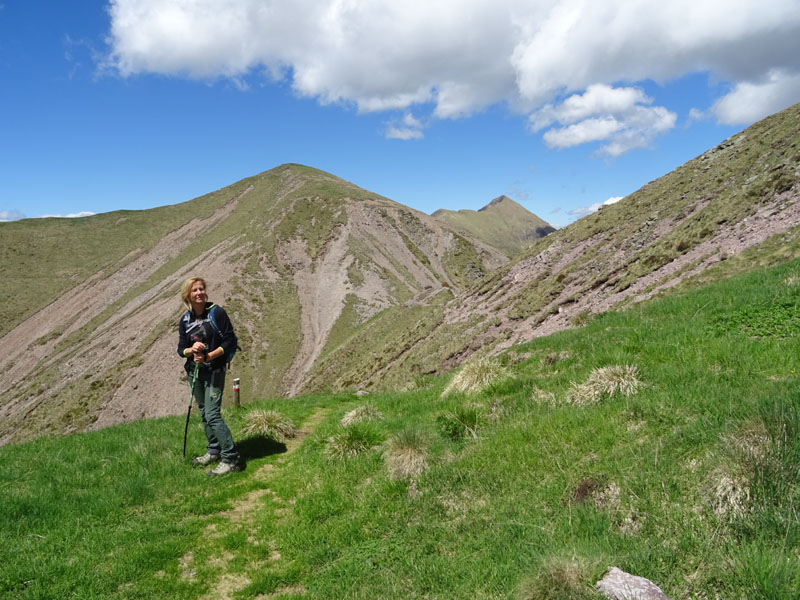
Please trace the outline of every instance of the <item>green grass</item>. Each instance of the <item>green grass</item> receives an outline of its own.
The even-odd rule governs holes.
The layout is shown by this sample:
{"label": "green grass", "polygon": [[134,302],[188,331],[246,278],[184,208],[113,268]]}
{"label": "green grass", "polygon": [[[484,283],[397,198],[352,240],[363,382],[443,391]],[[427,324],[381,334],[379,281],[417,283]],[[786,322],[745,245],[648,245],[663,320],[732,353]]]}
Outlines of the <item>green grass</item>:
{"label": "green grass", "polygon": [[[245,472],[211,480],[181,457],[183,417],[163,418],[69,437],[49,437],[0,448],[0,544],[7,552],[0,564],[0,598],[201,598],[210,594],[239,599],[270,598],[596,598],[593,586],[610,564],[653,581],[672,598],[786,599],[800,595],[800,406],[800,336],[794,317],[800,308],[800,261],[795,260],[621,312],[601,314],[582,327],[515,347],[501,358],[508,375],[479,392],[442,395],[446,377],[414,391],[371,394],[368,402],[383,418],[344,427],[341,418],[365,403],[352,394],[308,396],[291,400],[266,400],[224,413],[248,462]],[[635,367],[637,384],[633,393],[604,393],[587,406],[570,403],[572,386],[615,364]],[[248,410],[276,410],[305,432],[296,449],[263,436],[243,437]],[[476,417],[468,435],[453,435],[440,416]],[[412,476],[397,476],[397,451],[425,464]],[[196,416],[189,437],[189,455],[203,453],[203,437]],[[339,438],[343,451],[331,451],[331,440]]]}

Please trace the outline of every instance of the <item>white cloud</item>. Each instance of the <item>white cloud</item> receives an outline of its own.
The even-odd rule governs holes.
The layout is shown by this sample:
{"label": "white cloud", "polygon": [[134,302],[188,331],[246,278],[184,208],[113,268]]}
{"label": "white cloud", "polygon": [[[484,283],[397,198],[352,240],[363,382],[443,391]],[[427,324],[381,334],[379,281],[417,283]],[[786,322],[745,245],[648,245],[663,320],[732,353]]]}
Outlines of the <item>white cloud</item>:
{"label": "white cloud", "polygon": [[[26,215],[15,209],[9,210],[0,210],[0,222],[8,222],[28,218]],[[95,215],[97,213],[83,211],[81,212],[65,215],[54,215],[56,214],[43,215],[31,218],[76,218]]]}
{"label": "white cloud", "polygon": [[707,118],[705,111],[696,108],[692,108],[689,112],[689,121],[698,121],[703,120]]}
{"label": "white cloud", "polygon": [[424,127],[423,123],[416,118],[412,114],[408,113],[404,115],[401,125],[393,121],[388,124],[385,134],[387,138],[392,139],[410,140],[411,139],[420,139],[424,138],[422,130]]}
{"label": "white cloud", "polygon": [[558,107],[548,105],[532,114],[530,118],[532,129],[538,130],[549,125],[555,121],[559,121],[563,123],[574,123],[588,118],[597,114],[623,114],[629,111],[638,104],[650,104],[653,100],[646,96],[642,90],[632,87],[616,88],[606,85],[596,84],[589,86],[584,94],[576,94],[569,97]]}
{"label": "white cloud", "polygon": [[604,206],[614,204],[622,199],[624,197],[609,197],[606,201],[594,203],[588,206],[575,209],[568,211],[569,216],[570,215],[581,217],[591,214],[595,212]]}
{"label": "white cloud", "polygon": [[422,123],[410,113],[404,115],[403,121],[404,125],[411,128],[420,129],[424,126]]}
{"label": "white cloud", "polygon": [[[549,135],[557,143],[597,139],[609,140],[602,152],[612,156],[646,144],[671,126],[668,107],[653,106],[633,83],[648,80],[663,82],[701,71],[731,85],[732,92],[714,106],[714,113],[722,122],[751,121],[798,98],[800,71],[800,11],[795,0],[678,0],[661,4],[646,0],[536,0],[411,0],[401,3],[390,0],[296,0],[290,3],[264,0],[110,0],[109,53],[104,64],[125,76],[143,73],[157,73],[209,80],[228,78],[244,89],[248,78],[289,79],[296,93],[326,103],[348,103],[363,112],[411,109],[431,105],[434,118],[461,118],[501,102],[535,117],[531,124],[537,131],[557,122],[544,108],[559,112],[561,127]],[[420,128],[397,126],[386,131],[414,137],[422,136]],[[619,125],[608,137],[598,138],[600,129],[610,128],[609,114]],[[636,115],[626,113],[623,107],[637,107]]]}
{"label": "white cloud", "polygon": [[418,130],[408,128],[389,126],[386,131],[386,137],[390,139],[398,139],[402,140],[419,139],[423,138],[423,133]]}
{"label": "white cloud", "polygon": [[728,124],[745,124],[753,122],[792,105],[800,100],[800,73],[791,75],[778,70],[771,70],[761,82],[742,82],[737,84],[732,92],[717,101],[712,108],[712,112],[720,122]]}
{"label": "white cloud", "polygon": [[598,140],[607,139],[623,127],[613,116],[606,116],[601,118],[586,119],[580,122],[561,129],[552,129],[544,134],[544,139],[550,147],[568,147]]}
{"label": "white cloud", "polygon": [[[6,222],[19,220],[25,218],[25,215],[19,211],[14,209],[9,210],[0,210],[0,222]],[[2,7],[0,4],[0,10]]]}
{"label": "white cloud", "polygon": [[91,216],[97,213],[85,211],[64,215],[48,214],[50,215],[43,215],[34,218],[77,218]]}
{"label": "white cloud", "polygon": [[549,147],[563,148],[596,141],[608,142],[599,150],[601,154],[616,157],[633,149],[647,146],[652,139],[674,127],[677,115],[662,107],[645,106],[653,101],[642,91],[633,87],[615,88],[601,84],[590,85],[585,94],[576,94],[566,98],[559,106],[547,105],[530,116],[531,128],[536,131],[557,122],[563,126],[550,129],[542,136]]}

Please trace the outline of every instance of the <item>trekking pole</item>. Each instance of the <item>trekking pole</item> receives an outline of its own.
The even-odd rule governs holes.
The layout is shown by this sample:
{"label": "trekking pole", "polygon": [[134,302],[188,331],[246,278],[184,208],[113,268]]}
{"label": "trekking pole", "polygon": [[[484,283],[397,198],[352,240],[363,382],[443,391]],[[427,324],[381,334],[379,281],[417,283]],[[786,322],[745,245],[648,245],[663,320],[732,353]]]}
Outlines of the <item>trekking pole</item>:
{"label": "trekking pole", "polygon": [[189,423],[192,405],[194,388],[197,379],[199,363],[195,363],[195,367],[194,374],[192,381],[189,406],[186,420],[183,445],[183,456],[185,459],[186,453],[186,446],[187,442],[188,430]]}

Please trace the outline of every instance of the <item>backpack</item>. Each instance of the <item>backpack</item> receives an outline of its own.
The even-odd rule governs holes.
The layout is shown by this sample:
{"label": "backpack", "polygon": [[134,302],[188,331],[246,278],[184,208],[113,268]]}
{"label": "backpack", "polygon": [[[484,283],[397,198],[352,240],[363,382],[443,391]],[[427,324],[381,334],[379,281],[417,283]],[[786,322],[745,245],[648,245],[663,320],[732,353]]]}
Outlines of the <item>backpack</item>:
{"label": "backpack", "polygon": [[[214,316],[216,304],[213,304],[209,310],[209,320],[213,328],[219,337],[221,338],[222,334]],[[230,365],[237,351],[241,349],[238,344],[238,338],[233,330],[232,332],[234,340],[234,349],[231,353],[227,355],[227,369],[230,370]],[[191,318],[191,311],[187,311],[184,316],[184,320],[189,321]]]}

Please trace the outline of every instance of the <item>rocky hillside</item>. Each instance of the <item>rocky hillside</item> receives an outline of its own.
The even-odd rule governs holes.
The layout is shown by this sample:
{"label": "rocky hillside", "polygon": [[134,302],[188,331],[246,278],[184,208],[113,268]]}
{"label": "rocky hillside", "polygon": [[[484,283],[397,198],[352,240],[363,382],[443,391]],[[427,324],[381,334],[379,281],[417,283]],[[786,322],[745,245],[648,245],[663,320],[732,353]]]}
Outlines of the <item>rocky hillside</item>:
{"label": "rocky hillside", "polygon": [[196,273],[208,278],[210,298],[229,309],[242,345],[232,375],[241,379],[244,399],[330,389],[413,386],[417,376],[447,371],[477,353],[495,353],[516,343],[584,323],[595,313],[616,309],[695,282],[800,254],[800,104],[756,124],[613,205],[542,238],[515,260],[465,232],[318,170],[287,164],[186,203],[145,211],[122,211],[81,219],[42,219],[0,224],[0,273],[6,285],[0,292],[5,317],[0,324],[0,443],[22,440],[47,432],[69,432],[184,411],[188,393],[176,351],[176,324],[183,310],[177,297],[180,281]]}
{"label": "rocky hillside", "polygon": [[487,205],[477,211],[469,210],[452,211],[440,209],[431,214],[434,218],[460,231],[471,235],[503,251],[509,257],[517,256],[526,250],[537,240],[554,231],[555,228],[513,200],[504,195],[494,199]]}
{"label": "rocky hillside", "polygon": [[74,431],[183,411],[188,395],[176,349],[176,325],[182,310],[178,296],[180,281],[196,273],[208,279],[210,299],[224,305],[234,320],[242,349],[235,361],[233,376],[241,378],[246,397],[293,394],[303,386],[308,370],[355,329],[389,307],[442,301],[474,285],[507,260],[502,253],[427,216],[320,171],[296,165],[285,165],[181,205],[146,211],[110,213],[77,220],[45,219],[0,224],[3,241],[3,279],[11,284],[2,299],[9,310],[3,329],[0,392],[0,441],[23,440],[40,433]]}
{"label": "rocky hillside", "polygon": [[[410,385],[415,376],[445,372],[477,353],[496,353],[516,343],[585,323],[595,313],[622,308],[691,283],[698,283],[763,264],[788,260],[800,254],[800,103],[754,125],[629,196],[539,240],[529,251],[501,268],[466,293],[442,305],[414,309],[415,325],[393,335],[388,323],[403,317],[388,310],[385,323],[377,318],[365,326],[339,352],[338,363],[321,361],[310,374],[308,390],[334,380],[342,389],[355,384],[389,387]],[[347,368],[340,367],[344,355]]]}

